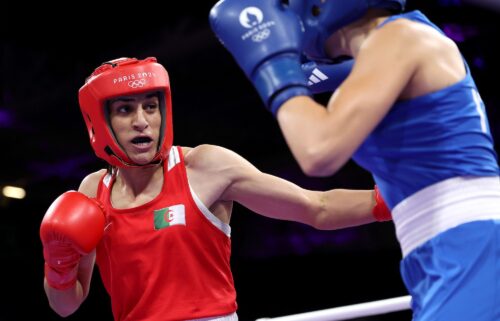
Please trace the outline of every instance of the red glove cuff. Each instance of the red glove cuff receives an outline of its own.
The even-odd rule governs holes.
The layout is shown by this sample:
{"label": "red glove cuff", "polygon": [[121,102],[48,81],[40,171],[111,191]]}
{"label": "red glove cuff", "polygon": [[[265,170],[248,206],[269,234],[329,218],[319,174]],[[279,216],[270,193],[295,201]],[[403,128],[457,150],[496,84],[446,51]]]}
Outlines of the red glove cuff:
{"label": "red glove cuff", "polygon": [[387,206],[379,191],[378,187],[375,184],[374,190],[375,196],[374,194],[376,204],[375,205],[372,210],[372,213],[376,220],[380,222],[386,221],[390,221],[392,220],[392,216],[391,212]]}
{"label": "red glove cuff", "polygon": [[78,265],[76,265],[70,269],[65,268],[61,271],[48,265],[49,264],[45,263],[44,272],[45,270],[45,277],[50,287],[60,290],[65,290],[70,288],[75,285],[77,279]]}

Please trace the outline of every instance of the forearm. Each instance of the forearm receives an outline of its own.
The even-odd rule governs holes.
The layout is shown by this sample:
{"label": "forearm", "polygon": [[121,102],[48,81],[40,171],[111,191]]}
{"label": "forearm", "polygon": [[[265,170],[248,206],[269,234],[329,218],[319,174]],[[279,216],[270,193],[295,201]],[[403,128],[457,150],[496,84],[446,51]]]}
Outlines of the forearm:
{"label": "forearm", "polygon": [[51,308],[58,314],[63,317],[70,315],[76,311],[86,298],[88,296],[93,269],[95,261],[95,250],[88,255],[84,256],[80,259],[78,270],[78,277],[74,286],[64,290],[60,290],[50,287],[45,278],[44,280],[44,288]]}
{"label": "forearm", "polygon": [[249,196],[246,200],[245,206],[262,215],[273,218],[294,221],[306,224],[322,230],[333,230],[362,225],[377,221],[373,213],[376,203],[373,190],[356,190],[336,189],[324,192],[312,191],[304,190],[293,184],[287,186],[283,186],[279,193],[274,194],[271,198],[263,194],[251,201]]}
{"label": "forearm", "polygon": [[45,292],[50,306],[59,316],[65,317],[70,315],[75,312],[84,300],[84,292],[81,284],[78,280],[74,286],[64,290],[60,290],[53,288],[49,286],[46,279],[44,279],[44,286]]}
{"label": "forearm", "polygon": [[338,132],[341,124],[334,124],[329,116],[329,111],[323,106],[319,104],[309,97],[301,96],[290,99],[278,110],[277,119],[286,141],[291,151],[304,173],[311,176],[328,176],[334,174],[351,156],[346,148],[346,142],[345,137],[342,132]]}
{"label": "forearm", "polygon": [[321,211],[312,217],[311,225],[318,229],[327,230],[332,230],[361,225],[371,223],[377,221],[372,213],[376,203],[373,190],[356,190],[336,189],[321,193],[316,197],[320,197]]}

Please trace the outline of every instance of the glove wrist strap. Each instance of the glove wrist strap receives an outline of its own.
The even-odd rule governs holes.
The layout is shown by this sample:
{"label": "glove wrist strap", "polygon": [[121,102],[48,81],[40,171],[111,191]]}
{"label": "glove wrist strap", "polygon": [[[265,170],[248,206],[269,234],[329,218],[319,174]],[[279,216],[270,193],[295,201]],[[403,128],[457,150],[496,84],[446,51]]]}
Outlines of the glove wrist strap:
{"label": "glove wrist strap", "polygon": [[78,268],[78,264],[76,264],[70,268],[66,267],[60,270],[55,267],[50,266],[49,264],[45,263],[44,269],[47,282],[50,287],[60,290],[64,290],[68,289],[72,287],[76,284],[77,278]]}
{"label": "glove wrist strap", "polygon": [[375,205],[373,209],[372,208],[372,213],[376,220],[380,222],[388,221],[392,220],[392,215],[389,209],[383,199],[381,195],[377,186],[375,184],[374,191]]}
{"label": "glove wrist strap", "polygon": [[265,62],[257,68],[255,72],[251,75],[251,79],[256,89],[269,110],[275,115],[280,106],[287,100],[295,96],[302,95],[312,96],[311,92],[307,84],[307,80],[303,72],[298,56],[294,52],[273,57]]}

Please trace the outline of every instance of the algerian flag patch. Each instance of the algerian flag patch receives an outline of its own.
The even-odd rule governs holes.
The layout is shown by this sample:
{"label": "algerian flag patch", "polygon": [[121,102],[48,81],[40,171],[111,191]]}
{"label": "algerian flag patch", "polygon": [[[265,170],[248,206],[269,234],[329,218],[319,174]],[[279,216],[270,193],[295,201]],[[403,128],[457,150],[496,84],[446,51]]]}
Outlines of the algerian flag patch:
{"label": "algerian flag patch", "polygon": [[154,226],[155,230],[163,229],[164,228],[175,225],[186,225],[185,218],[185,208],[183,204],[179,204],[177,205],[173,205],[162,209],[154,210]]}

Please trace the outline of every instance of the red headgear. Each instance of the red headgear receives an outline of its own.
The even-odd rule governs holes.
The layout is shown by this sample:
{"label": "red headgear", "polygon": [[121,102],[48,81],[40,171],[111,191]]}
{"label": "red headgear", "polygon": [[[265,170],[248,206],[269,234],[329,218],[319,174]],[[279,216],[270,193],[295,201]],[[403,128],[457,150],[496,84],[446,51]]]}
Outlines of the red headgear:
{"label": "red headgear", "polygon": [[89,134],[91,144],[97,156],[112,165],[120,167],[139,166],[130,159],[118,143],[110,126],[107,107],[109,100],[118,97],[158,91],[160,98],[162,121],[158,150],[151,163],[156,163],[167,158],[173,139],[171,104],[171,94],[168,74],[164,67],[157,62],[156,58],[150,57],[143,60],[132,58],[121,58],[104,63],[93,72],[79,91],[79,103]]}

